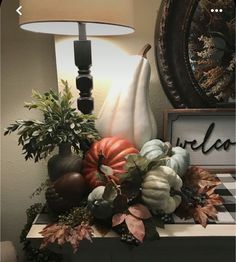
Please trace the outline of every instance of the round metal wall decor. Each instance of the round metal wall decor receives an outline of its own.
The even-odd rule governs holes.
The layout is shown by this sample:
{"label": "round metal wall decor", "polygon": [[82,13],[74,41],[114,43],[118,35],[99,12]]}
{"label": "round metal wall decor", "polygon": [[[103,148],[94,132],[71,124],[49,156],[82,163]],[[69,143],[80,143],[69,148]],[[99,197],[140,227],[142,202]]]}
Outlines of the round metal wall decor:
{"label": "round metal wall decor", "polygon": [[[212,0],[163,0],[159,12],[156,24],[155,37],[155,50],[156,62],[162,85],[167,96],[175,108],[210,108],[215,107],[222,108],[226,107],[233,108],[235,104],[235,62],[236,58],[235,53],[235,4],[233,0],[216,1]],[[216,6],[221,7],[216,10]]]}

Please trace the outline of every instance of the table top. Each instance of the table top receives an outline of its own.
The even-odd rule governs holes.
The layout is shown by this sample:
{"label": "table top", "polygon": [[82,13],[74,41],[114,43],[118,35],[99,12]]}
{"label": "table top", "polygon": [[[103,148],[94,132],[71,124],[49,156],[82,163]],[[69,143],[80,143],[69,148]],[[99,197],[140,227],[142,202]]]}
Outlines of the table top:
{"label": "table top", "polygon": [[[209,225],[205,228],[204,228],[200,225],[194,225],[176,224],[174,225],[166,225],[164,229],[158,228],[157,227],[158,234],[159,232],[160,237],[232,237],[236,236],[236,225],[221,225],[217,224],[213,225]],[[39,232],[47,225],[45,224],[34,224],[31,228],[27,236],[28,239],[40,239],[43,237],[42,236]],[[100,232],[94,224],[93,228],[94,232],[94,237],[97,238],[109,238],[119,237],[119,235],[115,232],[111,230],[105,234],[101,234]]]}

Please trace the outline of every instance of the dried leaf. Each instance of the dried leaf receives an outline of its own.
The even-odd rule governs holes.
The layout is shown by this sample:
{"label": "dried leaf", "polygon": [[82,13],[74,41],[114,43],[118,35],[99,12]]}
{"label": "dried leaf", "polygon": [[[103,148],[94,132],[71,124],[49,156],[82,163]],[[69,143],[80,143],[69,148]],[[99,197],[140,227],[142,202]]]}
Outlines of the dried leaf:
{"label": "dried leaf", "polygon": [[194,220],[198,222],[205,228],[207,226],[207,222],[208,218],[206,214],[202,211],[202,207],[200,206],[199,206],[195,208],[194,211],[193,216]]}
{"label": "dried leaf", "polygon": [[63,245],[64,244],[66,240],[65,241],[65,236],[67,227],[66,226],[62,226],[61,229],[60,229],[56,232],[55,233],[55,240],[56,238],[59,245]]}
{"label": "dried leaf", "polygon": [[92,241],[91,239],[93,234],[93,230],[92,229],[89,225],[85,224],[82,223],[82,224],[74,228],[71,227],[67,225],[53,224],[46,227],[40,232],[43,236],[44,238],[40,248],[44,248],[48,246],[49,244],[57,242],[57,244],[62,245],[66,242],[70,243],[73,249],[73,253],[77,252],[79,246],[79,242],[84,239],[86,239],[90,241]]}
{"label": "dried leaf", "polygon": [[125,219],[127,215],[126,214],[118,213],[119,214],[115,214],[112,218],[112,226],[114,227],[124,222]]}
{"label": "dried leaf", "polygon": [[71,245],[73,249],[73,253],[76,253],[78,249],[79,245],[79,241],[83,239],[82,238],[81,239],[75,230],[71,230],[70,234],[68,235],[67,240]]}
{"label": "dried leaf", "polygon": [[137,205],[130,206],[128,209],[131,214],[138,218],[143,219],[147,219],[151,217],[152,217],[152,216],[148,208],[145,206],[141,204],[135,204]]}
{"label": "dried leaf", "polygon": [[217,214],[218,212],[215,207],[211,205],[206,205],[208,206],[205,206],[201,208],[202,212],[203,212],[209,217],[216,220],[217,218]]}
{"label": "dried leaf", "polygon": [[212,187],[208,186],[204,186],[206,187],[202,187],[197,190],[197,193],[200,194],[207,194],[205,195],[210,196],[213,192],[214,194],[214,190],[216,189],[216,186],[210,186]]}
{"label": "dried leaf", "polygon": [[200,188],[216,186],[220,184],[221,184],[220,180],[212,174],[205,170],[198,167],[191,167],[188,171],[184,178],[184,184],[187,186],[189,186],[197,189]]}
{"label": "dried leaf", "polygon": [[90,241],[91,242],[92,242],[92,238],[93,232],[92,228],[88,225],[84,224],[82,224],[80,225],[76,227],[75,226],[75,231],[76,229],[79,235],[80,235],[81,239],[86,239]]}
{"label": "dried leaf", "polygon": [[199,194],[205,194],[206,196],[206,201],[205,199],[206,204],[217,205],[215,206],[223,205],[224,201],[222,197],[220,195],[216,194],[215,193],[216,186],[211,186],[213,187],[208,187],[200,188],[198,191]]}
{"label": "dried leaf", "polygon": [[182,201],[180,206],[179,207],[175,212],[179,217],[187,219],[191,217],[195,218],[194,219],[205,227],[206,227],[208,219],[209,218],[213,218],[211,219],[217,220],[217,213],[218,213],[215,207],[213,206],[218,206],[222,205],[224,201],[223,200],[219,195],[214,193],[215,187],[217,186],[214,185],[210,186],[206,186],[198,189],[192,197],[196,200],[194,201],[193,201],[192,205],[188,205],[191,204],[185,201]]}
{"label": "dried leaf", "polygon": [[218,206],[223,205],[224,201],[224,200],[220,195],[216,194],[213,194],[209,197],[211,198],[206,199],[207,204],[212,204],[210,205]]}
{"label": "dried leaf", "polygon": [[193,215],[194,219],[198,222],[204,227],[206,227],[208,219],[208,217],[213,219],[216,220],[217,220],[217,214],[218,212],[214,206],[210,205],[207,205],[203,207],[199,206],[194,209],[194,211]]}
{"label": "dried leaf", "polygon": [[145,234],[145,228],[142,220],[138,219],[131,215],[127,215],[125,218],[125,221],[128,228],[131,234],[141,242],[143,242],[143,241]]}

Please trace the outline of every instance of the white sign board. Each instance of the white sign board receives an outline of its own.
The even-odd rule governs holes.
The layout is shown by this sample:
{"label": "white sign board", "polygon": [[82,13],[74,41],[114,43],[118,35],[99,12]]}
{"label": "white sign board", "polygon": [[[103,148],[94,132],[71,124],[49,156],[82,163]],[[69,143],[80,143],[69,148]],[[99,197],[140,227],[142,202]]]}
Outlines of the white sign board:
{"label": "white sign board", "polygon": [[190,154],[190,162],[192,166],[199,166],[211,169],[235,169],[235,114],[234,110],[228,109],[184,109],[182,110],[170,110],[165,112],[165,140],[170,142],[173,146],[180,146],[186,149]]}

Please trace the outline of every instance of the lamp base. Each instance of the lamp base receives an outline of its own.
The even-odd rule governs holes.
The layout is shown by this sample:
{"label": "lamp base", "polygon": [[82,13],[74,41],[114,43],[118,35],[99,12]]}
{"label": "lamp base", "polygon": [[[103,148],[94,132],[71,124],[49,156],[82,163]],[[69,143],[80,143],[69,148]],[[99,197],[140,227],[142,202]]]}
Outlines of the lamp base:
{"label": "lamp base", "polygon": [[84,114],[91,114],[93,110],[94,106],[94,101],[92,97],[93,82],[93,78],[90,74],[90,68],[92,64],[91,53],[91,41],[87,40],[77,40],[79,41],[74,41],[74,47],[75,63],[79,70],[78,71],[79,74],[76,79],[76,86],[77,88],[80,92],[80,96],[77,100],[77,104],[78,110]]}

